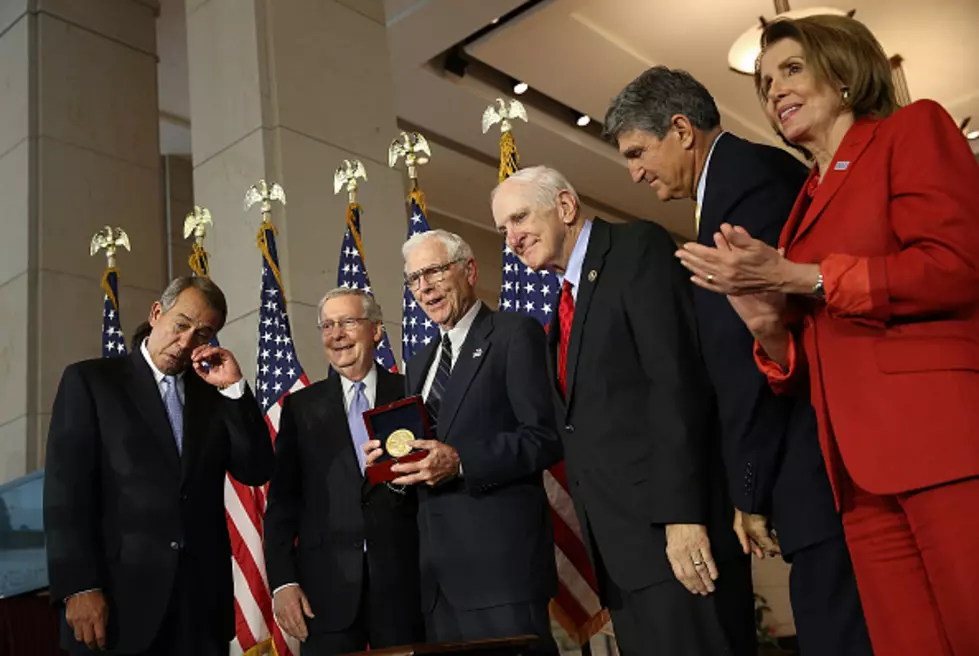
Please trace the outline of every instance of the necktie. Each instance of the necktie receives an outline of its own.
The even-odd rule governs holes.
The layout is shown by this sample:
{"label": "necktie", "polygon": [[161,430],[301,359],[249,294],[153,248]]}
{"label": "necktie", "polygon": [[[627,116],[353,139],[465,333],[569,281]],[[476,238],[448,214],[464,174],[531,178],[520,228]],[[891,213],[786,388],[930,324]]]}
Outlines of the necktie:
{"label": "necktie", "polygon": [[699,229],[701,218],[701,207],[698,202],[695,207],[695,232],[699,233]]}
{"label": "necktie", "polygon": [[568,347],[573,320],[574,310],[574,298],[572,293],[573,286],[566,278],[562,286],[562,291],[559,306],[559,327],[558,376],[558,382],[562,395],[566,397],[567,357]]}
{"label": "necktie", "polygon": [[425,404],[431,419],[431,429],[434,434],[438,421],[438,416],[442,399],[451,374],[452,362],[452,347],[448,332],[442,336],[441,347],[441,353],[436,374],[431,387]]}
{"label": "necktie", "polygon": [[166,411],[177,447],[178,453],[182,455],[182,447],[184,426],[183,425],[183,405],[179,397],[177,389],[176,380],[175,376],[164,376],[164,382],[166,386],[163,399]]}
{"label": "necktie", "polygon": [[365,383],[361,381],[354,383],[354,395],[351,401],[348,413],[348,425],[361,472],[364,472],[366,464],[366,455],[363,451],[363,446],[369,439],[363,414],[369,410],[369,404],[365,394]]}

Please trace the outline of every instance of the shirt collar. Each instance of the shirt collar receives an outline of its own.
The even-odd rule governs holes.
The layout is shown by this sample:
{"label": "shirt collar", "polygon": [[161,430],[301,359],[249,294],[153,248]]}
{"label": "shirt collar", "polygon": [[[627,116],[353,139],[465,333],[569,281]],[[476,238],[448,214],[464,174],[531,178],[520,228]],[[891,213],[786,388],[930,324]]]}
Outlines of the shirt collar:
{"label": "shirt collar", "polygon": [[[147,347],[147,339],[144,339],[140,346],[140,350],[142,355],[149,366],[154,376],[157,385],[159,386],[166,376],[163,372],[159,370],[153,362]],[[176,380],[181,380],[185,372],[181,372],[175,375]]]}
{"label": "shirt collar", "polygon": [[[376,369],[376,365],[372,363],[371,367],[361,382],[365,383],[365,395],[368,390],[373,389],[375,385],[377,376]],[[356,382],[349,379],[340,374],[340,378],[345,398],[352,398],[353,391]]]}
{"label": "shirt collar", "polygon": [[465,340],[471,326],[482,305],[481,301],[477,300],[473,305],[452,329],[446,331],[440,325],[440,333],[443,337],[447,331],[451,343],[453,352],[458,352]]}
{"label": "shirt collar", "polygon": [[558,276],[562,282],[566,279],[570,282],[573,288],[577,289],[580,279],[585,256],[587,251],[593,221],[587,219],[583,225],[574,245],[566,270],[563,276]]}
{"label": "shirt collar", "polygon": [[721,137],[726,134],[723,130],[715,139],[712,144],[704,163],[704,166],[697,185],[696,201],[698,206],[703,207],[706,185],[706,181],[709,167],[712,155],[717,144]]}

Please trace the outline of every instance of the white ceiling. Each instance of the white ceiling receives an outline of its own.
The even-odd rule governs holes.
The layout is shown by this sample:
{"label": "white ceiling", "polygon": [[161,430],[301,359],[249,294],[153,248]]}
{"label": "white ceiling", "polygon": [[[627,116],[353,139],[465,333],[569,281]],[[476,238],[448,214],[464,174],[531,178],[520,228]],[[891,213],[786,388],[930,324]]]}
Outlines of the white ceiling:
{"label": "white ceiling", "polygon": [[[710,89],[720,107],[725,127],[749,139],[775,143],[755,99],[750,78],[730,71],[726,64],[729,45],[761,16],[772,17],[772,0],[686,0],[674,4],[657,0],[550,0],[497,27],[466,48],[467,55],[492,68],[526,82],[549,97],[600,120],[611,97],[645,68],[658,63],[689,70]],[[499,131],[484,135],[479,129],[482,110],[503,92],[469,74],[461,78],[431,65],[431,59],[523,4],[522,0],[384,0],[398,116],[402,123],[420,130],[433,140],[433,159],[420,176],[430,203],[438,212],[492,229],[487,195],[495,182]],[[912,98],[933,98],[944,105],[957,121],[973,115],[973,126],[979,128],[979,76],[974,69],[979,57],[979,0],[849,0],[841,6],[833,0],[792,1],[793,9],[830,4],[852,10],[877,35],[888,54],[901,54]],[[623,162],[613,147],[574,126],[570,117],[554,118],[529,107],[530,124],[519,123],[514,130],[523,165],[546,163],[561,169],[597,211],[613,219],[654,219],[675,233],[690,236],[693,231],[692,204],[685,202],[660,203],[648,188],[631,184]],[[159,30],[161,107],[167,116],[186,117],[186,40],[181,34],[184,0],[162,0]]]}

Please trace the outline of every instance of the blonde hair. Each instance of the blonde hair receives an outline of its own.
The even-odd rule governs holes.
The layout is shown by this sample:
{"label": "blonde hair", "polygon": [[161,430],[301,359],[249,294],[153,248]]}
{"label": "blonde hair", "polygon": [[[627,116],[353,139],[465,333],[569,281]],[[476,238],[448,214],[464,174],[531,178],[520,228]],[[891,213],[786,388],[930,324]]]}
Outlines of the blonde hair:
{"label": "blonde hair", "polygon": [[827,84],[847,90],[844,105],[856,118],[869,117],[880,119],[889,116],[899,108],[890,63],[881,45],[866,26],[850,17],[830,15],[817,15],[796,19],[779,19],[766,24],[761,37],[761,52],[755,66],[754,81],[757,94],[764,105],[768,101],[760,70],[761,57],[769,46],[785,39],[792,39],[801,45],[807,65],[812,69],[817,84]]}

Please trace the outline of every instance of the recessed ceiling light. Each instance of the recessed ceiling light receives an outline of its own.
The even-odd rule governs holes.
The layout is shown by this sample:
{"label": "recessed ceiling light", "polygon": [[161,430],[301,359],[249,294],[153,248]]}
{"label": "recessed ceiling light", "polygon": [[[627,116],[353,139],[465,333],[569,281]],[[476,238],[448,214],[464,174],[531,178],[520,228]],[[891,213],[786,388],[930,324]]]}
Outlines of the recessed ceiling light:
{"label": "recessed ceiling light", "polygon": [[974,130],[969,132],[968,132],[966,136],[968,140],[974,140],[979,139],[979,130]]}
{"label": "recessed ceiling light", "polygon": [[496,24],[500,21],[500,17],[495,17],[491,22],[491,24]]}
{"label": "recessed ceiling light", "polygon": [[521,95],[527,91],[529,87],[527,83],[523,82],[516,82],[513,87],[514,94]]}
{"label": "recessed ceiling light", "polygon": [[576,123],[579,127],[585,127],[591,122],[591,118],[587,115],[582,114],[577,120]]}

